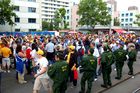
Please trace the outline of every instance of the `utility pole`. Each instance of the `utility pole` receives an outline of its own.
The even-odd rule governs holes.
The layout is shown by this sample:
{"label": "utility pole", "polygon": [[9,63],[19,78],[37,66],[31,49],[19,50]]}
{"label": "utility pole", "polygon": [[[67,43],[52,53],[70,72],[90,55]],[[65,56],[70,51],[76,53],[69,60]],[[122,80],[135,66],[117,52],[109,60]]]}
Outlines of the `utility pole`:
{"label": "utility pole", "polygon": [[113,19],[114,21],[113,12],[114,14],[113,10],[114,12],[113,4],[113,0],[111,0],[110,4],[111,4],[110,10],[111,18],[110,25],[109,32],[110,36],[112,33],[112,27],[114,23]]}

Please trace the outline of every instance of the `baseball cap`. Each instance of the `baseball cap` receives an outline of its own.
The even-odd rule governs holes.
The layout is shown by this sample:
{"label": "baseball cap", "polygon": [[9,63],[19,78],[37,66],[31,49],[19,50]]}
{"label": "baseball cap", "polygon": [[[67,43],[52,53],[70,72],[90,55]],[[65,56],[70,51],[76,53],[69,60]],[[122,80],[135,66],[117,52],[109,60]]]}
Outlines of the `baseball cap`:
{"label": "baseball cap", "polygon": [[43,55],[45,53],[41,50],[38,50],[37,53],[39,55]]}

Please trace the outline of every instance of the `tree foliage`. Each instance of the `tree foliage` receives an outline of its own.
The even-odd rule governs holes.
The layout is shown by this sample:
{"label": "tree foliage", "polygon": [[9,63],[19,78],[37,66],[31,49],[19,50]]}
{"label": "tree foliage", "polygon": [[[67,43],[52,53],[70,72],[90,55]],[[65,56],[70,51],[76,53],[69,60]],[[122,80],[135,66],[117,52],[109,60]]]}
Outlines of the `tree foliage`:
{"label": "tree foliage", "polygon": [[79,9],[77,13],[78,14],[79,14],[81,18],[80,17],[79,24],[82,25],[87,25],[93,27],[94,30],[95,25],[106,25],[110,24],[111,18],[110,13],[109,15],[108,9],[106,3],[101,0],[81,0],[80,4],[79,5]]}
{"label": "tree foliage", "polygon": [[114,26],[120,26],[120,23],[118,18],[116,18],[118,17],[114,18]]}
{"label": "tree foliage", "polygon": [[136,14],[136,18],[137,18],[135,22],[134,20],[134,24],[138,24],[136,25],[140,26],[140,14],[138,14],[137,16]]}
{"label": "tree foliage", "polygon": [[53,29],[53,24],[51,20],[51,22],[43,21],[42,22],[42,30],[47,30],[52,31]]}
{"label": "tree foliage", "polygon": [[60,31],[58,30],[63,29],[67,27],[66,21],[65,18],[66,12],[65,8],[62,8],[58,9],[55,13],[54,18],[53,22],[54,20],[54,24],[55,26],[54,25],[55,30]]}
{"label": "tree foliage", "polygon": [[12,19],[14,17],[16,17],[16,14],[13,12],[15,8],[15,6],[10,4],[11,0],[0,0],[0,24],[3,25],[7,23],[10,25],[13,25],[14,23]]}

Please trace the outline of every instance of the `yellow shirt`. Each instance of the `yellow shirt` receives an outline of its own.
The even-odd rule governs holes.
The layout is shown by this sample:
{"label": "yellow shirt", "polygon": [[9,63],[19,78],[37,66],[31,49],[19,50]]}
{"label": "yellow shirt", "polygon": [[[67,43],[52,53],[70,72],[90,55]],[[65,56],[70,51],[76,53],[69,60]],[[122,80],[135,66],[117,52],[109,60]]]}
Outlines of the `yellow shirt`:
{"label": "yellow shirt", "polygon": [[11,52],[10,48],[6,47],[4,47],[1,49],[1,53],[3,57],[8,58],[10,55],[11,54],[13,53]]}

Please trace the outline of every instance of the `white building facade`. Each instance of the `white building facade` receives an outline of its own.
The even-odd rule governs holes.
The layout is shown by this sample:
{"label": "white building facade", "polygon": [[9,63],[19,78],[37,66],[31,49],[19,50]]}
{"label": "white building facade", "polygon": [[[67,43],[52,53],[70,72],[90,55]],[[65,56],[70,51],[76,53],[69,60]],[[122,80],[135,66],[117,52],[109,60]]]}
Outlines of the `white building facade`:
{"label": "white building facade", "polygon": [[65,8],[66,10],[66,12],[65,19],[69,26],[67,27],[71,28],[71,1],[69,0],[42,0],[41,7],[42,16],[42,20],[51,21],[54,17],[55,11],[60,8]]}
{"label": "white building facade", "polygon": [[140,13],[138,10],[130,10],[128,11],[121,11],[120,14],[119,18],[120,22],[120,26],[123,27],[136,27],[139,25],[134,24],[134,21],[136,21],[136,15]]}
{"label": "white building facade", "polygon": [[1,28],[0,30],[5,31],[9,31],[14,32],[14,31],[18,32],[22,32],[35,31],[41,30],[42,27],[41,14],[40,8],[41,0],[11,0],[11,4],[15,5],[16,7],[15,11],[14,12],[16,13],[17,17],[12,19],[14,20],[12,21],[14,21],[16,25],[12,26],[8,26],[6,23],[6,25],[2,25],[0,28]]}

